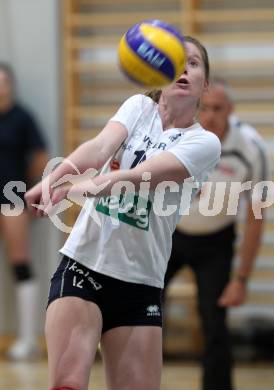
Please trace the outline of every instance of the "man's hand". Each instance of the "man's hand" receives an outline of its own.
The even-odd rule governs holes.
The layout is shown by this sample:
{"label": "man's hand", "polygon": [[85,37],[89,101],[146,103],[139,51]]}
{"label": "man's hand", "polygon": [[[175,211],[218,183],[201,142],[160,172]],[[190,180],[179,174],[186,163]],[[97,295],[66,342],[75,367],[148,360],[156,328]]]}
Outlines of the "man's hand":
{"label": "man's hand", "polygon": [[236,279],[232,279],[227,285],[218,301],[218,305],[222,307],[233,307],[239,306],[244,303],[246,299],[247,291],[245,283]]}

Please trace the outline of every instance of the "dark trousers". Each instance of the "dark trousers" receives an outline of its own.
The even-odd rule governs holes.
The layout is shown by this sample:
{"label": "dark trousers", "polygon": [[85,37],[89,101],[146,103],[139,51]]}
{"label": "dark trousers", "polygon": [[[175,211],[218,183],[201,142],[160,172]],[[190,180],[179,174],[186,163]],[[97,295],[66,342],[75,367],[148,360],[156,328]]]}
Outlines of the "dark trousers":
{"label": "dark trousers", "polygon": [[173,247],[165,278],[165,288],[176,273],[185,265],[190,266],[194,272],[197,284],[198,294],[198,305],[205,342],[205,348],[203,360],[203,390],[233,390],[231,377],[232,369],[231,348],[229,334],[226,322],[226,309],[219,307],[217,302],[225,287],[229,280],[233,255],[233,245],[235,237],[234,226],[230,226],[217,233],[204,236],[191,236],[175,231],[173,238]]}

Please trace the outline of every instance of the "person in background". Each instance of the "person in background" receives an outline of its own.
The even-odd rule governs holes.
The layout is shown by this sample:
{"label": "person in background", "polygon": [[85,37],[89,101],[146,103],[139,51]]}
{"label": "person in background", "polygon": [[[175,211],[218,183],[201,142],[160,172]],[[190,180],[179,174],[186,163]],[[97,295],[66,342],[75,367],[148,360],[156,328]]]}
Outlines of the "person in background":
{"label": "person in background", "polygon": [[[233,390],[231,348],[227,320],[227,308],[243,304],[246,298],[248,281],[261,241],[263,229],[263,219],[255,219],[252,207],[252,189],[256,183],[269,179],[269,163],[264,142],[254,128],[247,124],[240,122],[233,113],[233,100],[231,91],[225,81],[215,79],[210,83],[209,90],[204,93],[201,100],[199,119],[203,127],[217,135],[221,141],[222,147],[221,160],[204,184],[200,193],[194,200],[187,216],[183,216],[173,235],[173,247],[165,278],[165,289],[178,271],[185,265],[190,266],[194,273],[198,291],[198,304],[205,341],[202,387],[203,390]],[[234,254],[235,229],[237,221],[237,215],[227,215],[227,208],[229,200],[238,199],[230,183],[237,182],[242,183],[248,181],[252,181],[251,189],[243,192],[243,197],[245,201],[245,219],[243,236],[239,254],[240,260],[235,270],[231,273]],[[220,203],[221,209],[216,213],[204,213],[210,208],[209,204],[214,198],[214,204]],[[226,191],[214,191],[218,182],[226,183]]]}
{"label": "person in background", "polygon": [[22,105],[17,102],[15,91],[15,80],[13,72],[10,66],[4,63],[0,63],[0,184],[1,188],[0,195],[0,202],[1,206],[0,221],[1,236],[7,256],[10,262],[15,283],[15,290],[18,324],[18,337],[7,353],[9,358],[19,360],[31,357],[38,351],[35,326],[37,290],[37,285],[30,259],[29,224],[29,217],[24,201],[25,183],[30,182],[34,183],[42,173],[48,157],[44,140],[33,117]]}

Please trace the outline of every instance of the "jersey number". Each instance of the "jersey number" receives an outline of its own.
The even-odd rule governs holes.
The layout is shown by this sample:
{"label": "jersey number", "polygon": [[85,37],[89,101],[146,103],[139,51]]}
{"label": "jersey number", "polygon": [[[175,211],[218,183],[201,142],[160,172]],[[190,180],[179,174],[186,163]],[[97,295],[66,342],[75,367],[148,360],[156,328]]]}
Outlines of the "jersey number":
{"label": "jersey number", "polygon": [[134,153],[136,157],[133,162],[130,168],[131,168],[131,169],[135,167],[142,162],[146,160],[146,155],[144,150],[140,150],[142,151],[135,151],[135,153]]}

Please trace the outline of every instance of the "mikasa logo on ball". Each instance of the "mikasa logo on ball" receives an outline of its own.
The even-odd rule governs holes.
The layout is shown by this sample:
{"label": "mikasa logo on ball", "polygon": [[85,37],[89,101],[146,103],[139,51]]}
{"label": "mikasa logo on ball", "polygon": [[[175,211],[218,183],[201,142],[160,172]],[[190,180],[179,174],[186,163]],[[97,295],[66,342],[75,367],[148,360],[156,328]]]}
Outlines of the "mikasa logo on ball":
{"label": "mikasa logo on ball", "polygon": [[166,58],[163,55],[161,58],[161,53],[160,53],[145,42],[144,42],[138,47],[137,51],[139,55],[140,54],[141,57],[148,60],[148,62],[158,68],[160,68],[165,61]]}
{"label": "mikasa logo on ball", "polygon": [[146,20],[138,23],[131,27],[123,36],[120,41],[118,51],[118,56],[120,68],[129,80],[145,87],[163,87],[178,79],[184,71],[186,62],[187,55],[184,44],[184,38],[178,30],[172,26],[160,20]]}

